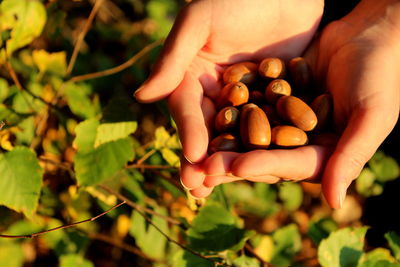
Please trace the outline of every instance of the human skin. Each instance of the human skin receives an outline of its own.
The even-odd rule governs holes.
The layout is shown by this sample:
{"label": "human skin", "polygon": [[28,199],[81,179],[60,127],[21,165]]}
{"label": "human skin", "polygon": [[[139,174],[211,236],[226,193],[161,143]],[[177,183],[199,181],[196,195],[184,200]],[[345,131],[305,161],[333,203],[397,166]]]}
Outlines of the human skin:
{"label": "human skin", "polygon": [[[321,87],[329,91],[333,95],[335,125],[340,138],[336,146],[335,139],[331,145],[313,145],[291,150],[259,150],[246,153],[218,152],[207,158],[206,149],[208,142],[207,125],[215,113],[213,100],[221,87],[218,81],[224,65],[246,60],[259,60],[267,56],[278,56],[286,59],[300,55],[314,33],[322,12],[321,1],[312,1],[308,4],[297,4],[292,1],[204,1],[196,2],[183,11],[167,41],[165,49],[153,74],[136,95],[140,101],[151,102],[168,96],[171,112],[177,122],[185,156],[189,161],[183,159],[181,175],[183,185],[189,188],[195,197],[204,197],[211,193],[213,186],[239,179],[272,183],[282,180],[312,180],[321,177],[324,195],[330,205],[336,209],[342,205],[348,186],[358,175],[364,165],[391,131],[398,119],[399,107],[399,55],[400,9],[398,1],[388,0],[379,1],[364,0],[347,16],[328,25],[307,52],[306,56]],[[269,14],[259,17],[254,14]],[[199,19],[204,23],[197,26]]]}
{"label": "human skin", "polygon": [[250,1],[242,0],[199,0],[192,2],[181,11],[167,39],[162,53],[150,77],[135,93],[135,97],[141,102],[147,103],[167,98],[171,113],[177,123],[179,134],[183,147],[183,155],[181,177],[182,183],[185,187],[195,189],[192,193],[198,196],[202,196],[211,192],[212,188],[202,186],[205,177],[201,162],[207,158],[207,148],[209,141],[210,122],[215,115],[215,109],[214,102],[221,88],[221,76],[227,65],[242,61],[259,61],[268,56],[275,56],[288,59],[302,54],[317,29],[323,10],[323,0],[254,0]]}
{"label": "human skin", "polygon": [[[215,154],[205,162],[206,172],[211,174],[217,168],[222,173],[230,173],[234,176],[247,178],[254,181],[275,182],[285,178],[298,180],[319,178],[322,174],[322,185],[324,196],[331,207],[338,208],[342,206],[348,186],[359,174],[365,164],[392,130],[398,119],[400,101],[399,92],[400,81],[399,77],[400,1],[382,1],[364,0],[353,11],[343,18],[328,25],[307,52],[306,56],[320,85],[332,94],[334,105],[334,118],[336,129],[340,136],[336,146],[309,146],[289,151],[255,151],[243,154]],[[231,181],[232,177],[209,175],[204,183],[209,186]]]}

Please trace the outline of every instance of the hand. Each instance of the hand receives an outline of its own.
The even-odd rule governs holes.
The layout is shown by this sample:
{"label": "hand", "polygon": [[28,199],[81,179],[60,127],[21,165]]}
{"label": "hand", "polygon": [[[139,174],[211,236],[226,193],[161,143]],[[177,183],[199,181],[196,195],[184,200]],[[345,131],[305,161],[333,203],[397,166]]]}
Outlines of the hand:
{"label": "hand", "polygon": [[181,11],[167,39],[162,53],[149,79],[136,91],[135,96],[140,102],[150,102],[168,98],[169,107],[178,127],[180,137],[183,147],[184,157],[189,161],[183,160],[181,173],[182,183],[189,188],[198,188],[193,192],[198,192],[197,196],[205,195],[212,190],[203,186],[204,175],[202,165],[191,163],[200,163],[207,155],[207,147],[209,142],[208,127],[209,122],[215,114],[214,101],[221,88],[220,77],[225,65],[241,61],[259,61],[264,58],[271,55],[287,59],[301,54],[309,43],[319,23],[323,10],[323,0],[298,0],[294,1],[274,0],[199,0],[191,3]]}
{"label": "hand", "polygon": [[[321,175],[324,195],[331,207],[338,208],[342,205],[349,185],[359,174],[363,167],[396,124],[399,112],[400,56],[400,4],[390,0],[380,1],[367,0],[361,2],[349,15],[328,25],[308,51],[306,56],[320,85],[325,88],[332,94],[334,101],[334,119],[336,127],[341,136],[336,146],[308,146],[292,150],[253,151],[245,154],[219,153],[212,156],[205,162],[205,169],[207,174],[228,173],[251,180],[273,183],[283,179],[314,179]],[[210,186],[233,180],[225,175],[208,175],[204,183]]]}
{"label": "hand", "polygon": [[337,129],[342,134],[339,141],[325,168],[322,183],[324,195],[330,205],[335,208],[341,207],[345,197],[348,186],[359,174],[363,167],[394,127],[398,119],[400,102],[399,93],[400,79],[399,75],[400,67],[399,63],[400,57],[400,5],[398,1],[386,0],[382,1],[364,0],[348,15],[338,21],[331,23],[322,33],[320,38],[310,50],[308,54],[316,76],[322,78],[320,82],[331,92],[334,100],[334,118]]}

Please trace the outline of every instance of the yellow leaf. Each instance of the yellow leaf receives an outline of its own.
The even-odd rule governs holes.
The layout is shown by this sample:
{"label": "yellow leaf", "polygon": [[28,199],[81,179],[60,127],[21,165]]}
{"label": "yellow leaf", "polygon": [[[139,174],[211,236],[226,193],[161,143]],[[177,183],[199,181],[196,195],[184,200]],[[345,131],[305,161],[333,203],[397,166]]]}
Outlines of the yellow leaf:
{"label": "yellow leaf", "polygon": [[10,131],[8,130],[2,130],[4,131],[0,131],[0,146],[5,150],[9,151],[13,150],[14,147],[10,141]]}
{"label": "yellow leaf", "polygon": [[47,51],[43,50],[34,50],[32,53],[32,57],[34,62],[38,68],[41,74],[42,73],[48,72],[62,76],[64,76],[66,72],[66,55],[65,51],[52,53],[48,53]]}
{"label": "yellow leaf", "polygon": [[262,259],[267,262],[269,262],[272,258],[274,250],[274,243],[272,237],[268,235],[263,235],[260,240],[259,244],[258,245],[254,250],[257,255]]}
{"label": "yellow leaf", "polygon": [[120,239],[124,238],[127,234],[129,230],[131,222],[130,223],[130,219],[126,214],[122,214],[117,218],[116,229],[116,234]]}

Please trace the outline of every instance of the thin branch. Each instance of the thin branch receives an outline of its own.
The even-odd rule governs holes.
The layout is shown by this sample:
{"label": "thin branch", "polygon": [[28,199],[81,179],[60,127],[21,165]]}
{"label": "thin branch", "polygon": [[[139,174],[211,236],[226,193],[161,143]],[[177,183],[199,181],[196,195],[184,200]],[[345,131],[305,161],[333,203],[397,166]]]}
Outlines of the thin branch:
{"label": "thin branch", "polygon": [[34,233],[26,235],[6,235],[0,234],[0,238],[31,238],[57,230],[69,228],[74,227],[77,225],[88,222],[91,222],[101,217],[115,209],[127,203],[124,201],[114,206],[108,210],[92,218],[77,222],[66,225],[59,226],[54,228]]}
{"label": "thin branch", "polygon": [[[221,263],[221,262],[208,257],[201,254],[171,238],[165,233],[156,225],[153,223],[151,218],[146,215],[143,211],[132,206],[147,222],[151,225],[161,234],[170,242],[191,253],[194,255],[206,260],[212,262],[217,265],[231,266]],[[103,189],[110,193],[114,195],[118,198],[123,196],[111,189],[105,186],[101,186]],[[129,205],[130,205],[128,201],[125,202]],[[131,202],[132,203],[136,205],[135,203]],[[126,199],[125,196],[124,199]]]}
{"label": "thin branch", "polygon": [[9,61],[7,61],[6,65],[12,79],[19,90],[24,91],[24,89],[21,84],[16,73],[14,69]]}
{"label": "thin branch", "polygon": [[139,256],[150,261],[155,262],[164,262],[161,260],[150,257],[145,254],[139,249],[126,243],[122,242],[119,240],[114,239],[106,235],[101,234],[97,233],[91,233],[84,231],[81,229],[78,230],[85,234],[91,239],[101,241],[111,245],[119,248],[128,252]]}
{"label": "thin branch", "polygon": [[133,202],[121,194],[115,191],[107,186],[103,185],[99,185],[99,187],[111,194],[115,196],[120,200],[126,202],[127,205],[138,211],[144,212],[161,218],[173,224],[177,225],[181,225],[183,224],[179,221],[171,217],[163,215],[152,210],[137,204]]}
{"label": "thin branch", "polygon": [[3,121],[1,121],[0,124],[0,130],[2,130],[2,128],[7,124]]}
{"label": "thin branch", "polygon": [[122,71],[131,66],[139,59],[150,51],[155,47],[160,44],[165,40],[161,39],[147,45],[141,50],[133,56],[127,61],[118,66],[114,67],[113,68],[101,71],[82,75],[71,77],[70,81],[76,82],[81,81],[112,75],[121,71]]}
{"label": "thin branch", "polygon": [[137,161],[136,163],[139,165],[143,163],[145,161],[157,151],[157,150],[153,148],[154,149],[152,149],[147,152],[138,160]]}
{"label": "thin branch", "polygon": [[88,18],[82,30],[79,35],[74,48],[73,53],[69,62],[67,69],[67,76],[71,73],[76,61],[76,59],[85,37],[90,28],[95,17],[100,7],[103,2],[103,0],[97,0],[94,5]]}

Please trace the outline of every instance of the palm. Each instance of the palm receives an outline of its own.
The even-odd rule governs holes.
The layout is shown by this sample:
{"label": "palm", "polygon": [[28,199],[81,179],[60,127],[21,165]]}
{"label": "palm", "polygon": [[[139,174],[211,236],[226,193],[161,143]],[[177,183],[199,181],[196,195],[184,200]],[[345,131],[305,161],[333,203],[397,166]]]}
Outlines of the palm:
{"label": "palm", "polygon": [[[151,102],[167,97],[172,115],[177,124],[185,158],[192,162],[200,162],[205,158],[209,140],[208,135],[209,124],[215,114],[215,109],[212,99],[217,96],[221,87],[220,78],[224,65],[240,61],[257,61],[265,57],[273,55],[287,59],[301,54],[313,36],[322,15],[323,7],[323,0],[308,0],[306,5],[303,1],[290,2],[279,0],[256,0],[252,1],[242,0],[200,0],[191,2],[180,14],[167,40],[162,54],[149,79],[135,95],[140,101]],[[184,162],[181,175],[183,184],[191,188],[200,186],[204,179],[203,168]]]}

